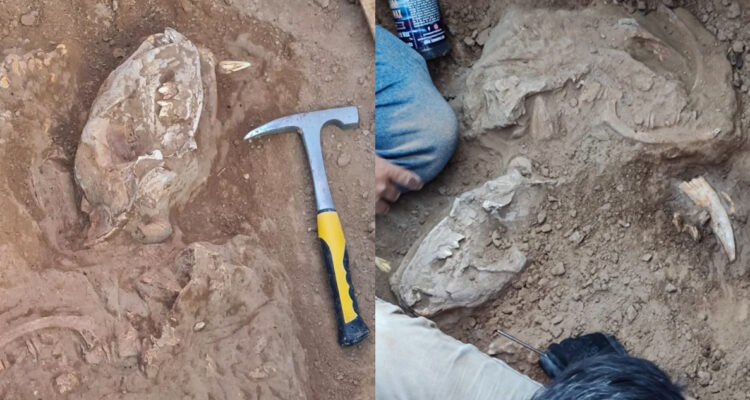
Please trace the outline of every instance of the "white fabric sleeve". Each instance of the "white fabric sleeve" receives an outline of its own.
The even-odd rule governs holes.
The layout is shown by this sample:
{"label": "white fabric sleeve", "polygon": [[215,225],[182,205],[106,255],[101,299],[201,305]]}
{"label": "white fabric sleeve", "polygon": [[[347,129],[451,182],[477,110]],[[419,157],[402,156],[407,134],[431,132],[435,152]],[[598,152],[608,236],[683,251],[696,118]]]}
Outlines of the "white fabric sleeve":
{"label": "white fabric sleeve", "polygon": [[500,360],[490,357],[472,345],[463,343],[441,332],[434,322],[422,317],[414,318],[405,315],[399,307],[376,298],[376,400],[434,400],[438,399],[473,400],[529,400],[542,385],[515,370]]}

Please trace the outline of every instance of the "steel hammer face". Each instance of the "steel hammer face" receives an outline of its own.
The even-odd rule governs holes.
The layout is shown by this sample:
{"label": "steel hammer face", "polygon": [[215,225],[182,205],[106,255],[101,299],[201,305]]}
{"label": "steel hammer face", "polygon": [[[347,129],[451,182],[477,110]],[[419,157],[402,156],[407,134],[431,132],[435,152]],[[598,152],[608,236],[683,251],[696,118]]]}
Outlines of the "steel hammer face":
{"label": "steel hammer face", "polygon": [[333,125],[343,129],[358,127],[359,119],[357,107],[350,106],[302,113],[281,117],[256,128],[245,135],[244,139],[248,140],[272,134],[280,133],[299,132],[302,136],[310,165],[314,186],[318,212],[334,208],[324,167],[320,136],[322,128],[327,125]]}

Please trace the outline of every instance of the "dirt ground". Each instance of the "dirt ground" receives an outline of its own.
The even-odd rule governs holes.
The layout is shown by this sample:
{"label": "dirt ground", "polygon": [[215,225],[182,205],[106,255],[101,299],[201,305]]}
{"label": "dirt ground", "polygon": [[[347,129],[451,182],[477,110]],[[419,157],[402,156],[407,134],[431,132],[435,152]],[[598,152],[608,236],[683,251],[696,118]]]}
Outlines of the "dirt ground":
{"label": "dirt ground", "polygon": [[[546,199],[533,214],[536,221],[527,233],[512,239],[522,243],[531,261],[512,284],[496,298],[476,308],[445,312],[435,318],[443,331],[493,354],[536,379],[546,381],[534,355],[492,333],[499,327],[541,348],[567,337],[600,330],[611,333],[621,340],[630,353],[656,362],[687,387],[687,392],[698,399],[750,399],[748,302],[747,225],[748,150],[743,142],[709,160],[693,157],[669,159],[649,155],[621,157],[633,148],[626,142],[603,144],[589,138],[574,143],[570,135],[551,142],[540,142],[526,136],[514,139],[488,134],[474,139],[462,139],[452,160],[442,174],[420,192],[404,195],[386,216],[377,218],[376,253],[397,267],[412,246],[448,213],[454,197],[504,173],[508,162],[517,154],[532,159],[534,172],[545,178],[565,182],[548,189]],[[483,30],[496,24],[510,6],[575,9],[589,6],[589,1],[440,1],[451,36],[452,51],[448,56],[430,63],[430,71],[439,89],[456,110],[464,131],[470,124],[460,101],[467,70],[481,57],[482,47],[476,40]],[[719,191],[726,191],[736,203],[737,213],[731,218],[739,255],[736,261],[729,264],[719,242],[705,229],[699,242],[676,230],[672,222],[673,212],[683,210],[685,198],[676,186],[701,174]],[[726,0],[698,2],[663,2],[670,6],[682,5],[702,22],[735,61],[733,80],[738,102],[737,129],[747,130],[749,69],[737,67],[736,59],[748,56],[729,52],[733,47],[741,52],[750,44],[748,3]],[[386,273],[378,272],[376,295],[394,301]],[[647,13],[658,3],[647,1],[620,4],[632,13]],[[377,3],[379,24],[392,26],[386,1]],[[562,261],[565,272],[551,272]]]}
{"label": "dirt ground", "polygon": [[[347,1],[302,1],[282,2],[186,0],[164,1],[107,0],[55,1],[9,1],[0,6],[0,48],[4,56],[40,50],[50,54],[53,77],[45,84],[35,73],[13,78],[22,89],[2,93],[0,128],[0,202],[4,210],[0,215],[3,268],[0,286],[6,295],[0,302],[0,397],[7,399],[68,398],[144,398],[159,379],[144,368],[144,355],[137,350],[129,357],[107,356],[103,363],[85,355],[85,330],[93,331],[104,342],[116,341],[121,334],[108,329],[126,318],[135,330],[126,333],[145,345],[165,339],[161,327],[169,313],[155,302],[133,317],[127,304],[143,303],[143,275],[172,269],[180,252],[192,242],[205,241],[221,244],[238,235],[247,235],[271,265],[279,266],[287,276],[295,327],[266,327],[292,329],[302,346],[307,379],[304,390],[310,399],[374,399],[374,335],[353,348],[338,347],[330,291],[319,253],[312,183],[301,139],[294,134],[272,136],[250,143],[241,141],[242,135],[259,124],[287,114],[346,105],[359,106],[360,128],[346,131],[326,127],[322,140],[333,196],[346,233],[353,279],[361,312],[372,330],[374,309],[372,174],[374,163],[374,55],[372,39],[358,3]],[[104,79],[148,36],[171,26],[199,46],[209,49],[217,59],[250,60],[251,68],[228,75],[218,75],[218,154],[206,183],[185,206],[171,211],[175,233],[164,243],[144,246],[121,234],[111,238],[106,245],[85,248],[82,243],[89,220],[79,209],[81,193],[72,180],[74,154],[90,107]],[[247,377],[248,371],[234,371],[234,361],[208,359],[206,346],[180,349],[218,373],[217,382],[231,375]],[[58,166],[43,184],[33,181],[39,159],[54,159]],[[254,357],[251,349],[242,350],[242,341],[231,337],[220,345],[238,350],[232,357]],[[189,382],[171,382],[187,392],[167,392],[163,398],[186,398]],[[220,387],[200,398],[230,398],[232,391]],[[259,398],[260,393],[245,393],[246,398]],[[108,307],[114,295],[117,307]],[[251,326],[249,317],[239,326]],[[48,226],[66,227],[50,231]]]}

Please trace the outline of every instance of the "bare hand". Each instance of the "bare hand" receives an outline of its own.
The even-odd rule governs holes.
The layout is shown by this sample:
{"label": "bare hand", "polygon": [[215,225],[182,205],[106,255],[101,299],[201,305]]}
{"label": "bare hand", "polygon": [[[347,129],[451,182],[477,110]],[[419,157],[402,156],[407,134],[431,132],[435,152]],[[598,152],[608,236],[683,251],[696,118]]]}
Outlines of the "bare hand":
{"label": "bare hand", "polygon": [[391,204],[398,200],[401,193],[398,186],[411,190],[418,190],[422,188],[423,184],[420,179],[415,173],[394,164],[380,157],[376,157],[375,171],[376,177],[376,214],[387,214]]}

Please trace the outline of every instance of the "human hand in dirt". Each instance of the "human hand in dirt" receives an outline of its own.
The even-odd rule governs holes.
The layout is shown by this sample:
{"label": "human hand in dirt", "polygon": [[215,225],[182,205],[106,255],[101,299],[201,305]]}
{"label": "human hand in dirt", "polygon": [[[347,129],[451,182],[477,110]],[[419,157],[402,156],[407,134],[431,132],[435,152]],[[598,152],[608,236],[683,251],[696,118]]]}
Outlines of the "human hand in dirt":
{"label": "human hand in dirt", "polygon": [[405,188],[411,190],[418,190],[422,188],[423,184],[421,180],[415,173],[394,164],[380,157],[376,157],[375,169],[376,179],[376,214],[386,214],[390,208],[391,204],[399,199],[401,192],[398,187]]}

